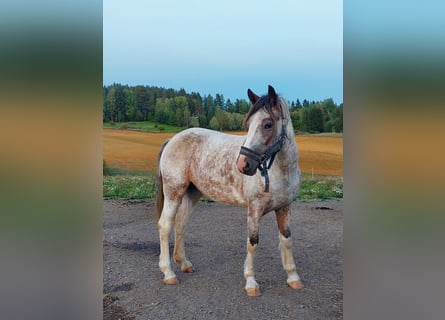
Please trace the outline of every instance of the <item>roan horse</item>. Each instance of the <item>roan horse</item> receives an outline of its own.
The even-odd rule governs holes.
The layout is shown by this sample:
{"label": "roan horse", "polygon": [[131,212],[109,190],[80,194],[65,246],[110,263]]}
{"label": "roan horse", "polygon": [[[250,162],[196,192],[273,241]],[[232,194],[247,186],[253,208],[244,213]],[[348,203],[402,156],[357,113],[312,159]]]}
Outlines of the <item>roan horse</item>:
{"label": "roan horse", "polygon": [[277,95],[273,87],[269,86],[267,95],[260,97],[248,89],[248,96],[252,104],[244,122],[248,127],[247,136],[234,136],[199,128],[193,128],[182,131],[165,143],[160,150],[157,177],[157,199],[158,227],[160,239],[160,251],[159,266],[164,275],[164,283],[177,285],[178,281],[171,267],[169,251],[169,236],[173,221],[175,240],[173,257],[184,273],[194,272],[193,266],[185,256],[183,234],[184,229],[193,208],[203,194],[216,202],[247,207],[247,224],[248,228],[247,251],[244,267],[244,274],[246,281],[245,289],[248,296],[260,296],[259,284],[255,280],[253,263],[258,244],[258,231],[261,217],[271,211],[275,211],[278,226],[281,255],[283,267],[287,274],[287,284],[294,289],[303,288],[302,283],[297,273],[291,249],[291,236],[289,226],[290,205],[297,193],[300,182],[300,172],[298,164],[298,154],[288,107],[284,99]]}

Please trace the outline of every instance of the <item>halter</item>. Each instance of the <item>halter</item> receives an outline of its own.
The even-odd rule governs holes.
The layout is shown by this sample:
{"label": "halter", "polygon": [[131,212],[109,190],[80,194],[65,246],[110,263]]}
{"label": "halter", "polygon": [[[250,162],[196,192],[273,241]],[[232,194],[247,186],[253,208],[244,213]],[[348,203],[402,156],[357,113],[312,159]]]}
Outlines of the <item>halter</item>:
{"label": "halter", "polygon": [[[244,155],[258,163],[257,169],[261,172],[261,174],[265,179],[265,192],[269,192],[269,180],[268,169],[270,169],[274,161],[276,154],[280,151],[282,147],[285,143],[287,138],[286,129],[287,122],[280,103],[282,126],[281,133],[279,139],[272,145],[262,154],[260,154],[255,151],[243,146],[241,146],[240,154]],[[270,159],[269,163],[266,162]]]}

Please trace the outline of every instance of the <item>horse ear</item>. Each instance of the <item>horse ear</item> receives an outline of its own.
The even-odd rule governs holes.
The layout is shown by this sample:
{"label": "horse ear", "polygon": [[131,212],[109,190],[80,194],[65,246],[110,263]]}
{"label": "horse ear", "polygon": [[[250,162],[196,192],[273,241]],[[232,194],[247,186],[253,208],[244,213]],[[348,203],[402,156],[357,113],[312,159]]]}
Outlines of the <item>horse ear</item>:
{"label": "horse ear", "polygon": [[247,93],[250,100],[253,105],[259,100],[259,96],[254,93],[249,89],[248,89]]}
{"label": "horse ear", "polygon": [[277,100],[277,95],[274,88],[270,85],[268,87],[268,93],[269,99],[271,99],[274,103],[275,104]]}
{"label": "horse ear", "polygon": [[276,93],[274,88],[270,85],[268,87],[268,96],[271,103],[271,106],[272,112],[274,115],[277,120],[280,116],[282,111],[280,107],[277,104],[278,96]]}

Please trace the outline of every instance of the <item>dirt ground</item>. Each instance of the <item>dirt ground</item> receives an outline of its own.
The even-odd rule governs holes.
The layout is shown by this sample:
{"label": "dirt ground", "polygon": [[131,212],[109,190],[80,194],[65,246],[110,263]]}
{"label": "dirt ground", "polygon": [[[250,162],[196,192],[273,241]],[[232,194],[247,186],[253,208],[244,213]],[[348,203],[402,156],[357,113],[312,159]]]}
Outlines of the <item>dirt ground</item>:
{"label": "dirt ground", "polygon": [[343,201],[333,200],[318,202],[294,202],[292,206],[291,229],[293,241],[293,251],[298,273],[306,287],[297,291],[290,289],[286,284],[286,274],[282,268],[278,244],[278,233],[274,214],[270,213],[263,217],[260,225],[259,246],[255,260],[256,279],[263,294],[259,297],[247,297],[244,291],[243,265],[246,252],[246,209],[205,202],[198,204],[186,229],[185,242],[186,254],[197,272],[190,274],[181,273],[177,264],[172,264],[181,284],[174,286],[164,285],[158,265],[159,243],[153,201],[104,200],[103,229],[104,319],[256,319],[343,319],[343,258],[342,254],[343,226]]}

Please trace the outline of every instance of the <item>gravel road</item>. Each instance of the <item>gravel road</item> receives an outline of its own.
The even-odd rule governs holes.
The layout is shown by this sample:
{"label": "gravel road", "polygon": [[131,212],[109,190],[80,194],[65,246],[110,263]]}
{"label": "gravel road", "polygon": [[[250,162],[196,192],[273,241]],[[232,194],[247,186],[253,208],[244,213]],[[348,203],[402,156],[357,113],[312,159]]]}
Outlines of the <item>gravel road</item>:
{"label": "gravel road", "polygon": [[337,200],[306,202],[294,202],[291,207],[291,229],[293,241],[293,250],[298,272],[305,286],[297,292],[286,286],[286,274],[282,268],[278,244],[278,233],[274,213],[268,214],[261,219],[259,241],[255,263],[256,279],[263,294],[259,297],[247,297],[244,291],[243,265],[246,252],[246,209],[206,202],[198,204],[186,229],[185,246],[187,256],[197,272],[190,274],[181,273],[177,265],[172,264],[181,284],[174,286],[165,285],[162,280],[162,274],[158,268],[159,243],[153,201],[104,200],[103,230],[104,319],[256,319],[343,319],[343,258],[342,254],[343,226],[343,201]]}

